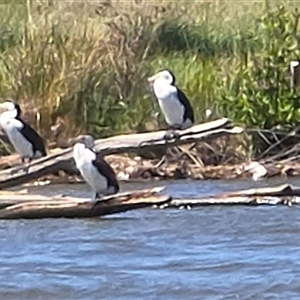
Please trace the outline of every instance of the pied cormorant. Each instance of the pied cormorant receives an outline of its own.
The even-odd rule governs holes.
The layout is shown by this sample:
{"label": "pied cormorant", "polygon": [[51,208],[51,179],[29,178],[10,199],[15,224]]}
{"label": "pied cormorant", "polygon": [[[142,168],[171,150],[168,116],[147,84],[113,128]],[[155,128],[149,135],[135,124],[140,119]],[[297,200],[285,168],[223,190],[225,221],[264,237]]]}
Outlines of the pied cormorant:
{"label": "pied cormorant", "polygon": [[0,109],[4,111],[0,115],[0,125],[3,129],[12,145],[19,154],[23,163],[25,163],[25,159],[28,159],[28,163],[35,158],[38,158],[47,155],[43,139],[31,126],[22,120],[21,115],[21,110],[20,105],[10,100],[6,100],[6,101],[0,104]]}
{"label": "pied cormorant", "polygon": [[79,170],[82,176],[92,189],[93,191],[93,198],[95,199],[100,198],[105,195],[109,195],[114,194],[119,192],[119,186],[116,174],[110,165],[104,160],[100,154],[97,155],[92,149],[94,145],[94,139],[90,136],[86,136],[84,135],[77,139],[75,144],[73,148],[73,157],[75,161],[77,169]]}
{"label": "pied cormorant", "polygon": [[163,113],[165,120],[169,127],[169,129],[185,129],[191,126],[194,122],[194,115],[193,110],[189,101],[185,95],[175,84],[175,76],[171,71],[167,70],[163,70],[148,78],[148,81],[153,83],[154,93],[158,101],[160,107]]}

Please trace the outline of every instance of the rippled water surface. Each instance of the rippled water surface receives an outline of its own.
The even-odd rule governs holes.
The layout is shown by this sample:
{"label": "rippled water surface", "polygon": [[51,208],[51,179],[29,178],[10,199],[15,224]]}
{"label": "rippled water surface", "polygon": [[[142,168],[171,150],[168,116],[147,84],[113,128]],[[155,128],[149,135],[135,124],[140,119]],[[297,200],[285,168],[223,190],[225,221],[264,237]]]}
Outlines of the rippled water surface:
{"label": "rippled water surface", "polygon": [[[0,299],[155,299],[300,299],[299,275],[300,271],[300,210],[297,206],[225,207],[200,207],[191,211],[170,209],[162,210],[142,209],[98,219],[82,220],[71,220],[61,219],[0,221]],[[161,182],[160,185],[166,185],[166,191],[172,194],[174,198],[189,198],[204,194],[208,194],[263,185],[273,185],[284,182],[276,180],[256,183],[249,181],[185,181]],[[34,191],[45,194],[66,193],[79,196],[89,196],[90,192],[84,184],[38,188]],[[136,183],[122,185],[124,190],[154,186]],[[290,183],[297,184],[297,180],[290,181]]]}

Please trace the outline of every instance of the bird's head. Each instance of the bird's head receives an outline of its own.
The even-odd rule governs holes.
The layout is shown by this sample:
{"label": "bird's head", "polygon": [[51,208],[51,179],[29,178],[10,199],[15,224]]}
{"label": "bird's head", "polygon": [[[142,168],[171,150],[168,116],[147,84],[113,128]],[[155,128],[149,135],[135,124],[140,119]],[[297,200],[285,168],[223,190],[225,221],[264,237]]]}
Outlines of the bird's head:
{"label": "bird's head", "polygon": [[80,144],[84,145],[85,148],[92,149],[94,146],[94,138],[90,135],[81,135],[76,138],[72,140],[73,144]]}
{"label": "bird's head", "polygon": [[164,80],[167,84],[171,85],[175,85],[175,81],[176,79],[174,74],[169,70],[165,69],[165,70],[160,71],[154,75],[148,78],[148,82],[152,83],[153,82],[157,80],[157,79]]}
{"label": "bird's head", "polygon": [[9,112],[12,118],[15,118],[20,116],[21,114],[21,110],[19,104],[10,99],[6,99],[4,102],[0,103],[0,110],[2,111]]}
{"label": "bird's head", "polygon": [[290,70],[292,74],[296,68],[298,68],[300,63],[298,62],[300,61],[291,61],[289,67],[290,65]]}

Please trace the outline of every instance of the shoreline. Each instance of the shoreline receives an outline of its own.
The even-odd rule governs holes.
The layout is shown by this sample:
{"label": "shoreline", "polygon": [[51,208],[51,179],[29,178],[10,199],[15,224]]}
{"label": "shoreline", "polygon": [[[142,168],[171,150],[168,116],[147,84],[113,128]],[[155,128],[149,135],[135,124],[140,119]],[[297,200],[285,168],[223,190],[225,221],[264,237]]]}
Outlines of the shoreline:
{"label": "shoreline", "polygon": [[[256,161],[251,159],[251,155],[246,151],[252,148],[243,128],[232,125],[229,119],[222,118],[193,126],[179,133],[180,137],[167,143],[164,139],[165,131],[157,131],[141,133],[117,135],[102,139],[95,140],[94,151],[100,154],[111,165],[120,181],[175,180],[179,179],[202,180],[233,180],[251,178],[256,181],[277,176],[291,177],[300,175],[300,158],[293,152],[296,146],[292,145],[291,150],[277,153]],[[21,161],[17,153],[0,157],[0,186],[4,189],[33,182],[33,185],[40,185],[57,182],[62,183],[72,183],[80,181],[81,177],[72,157],[72,145],[78,137],[68,140],[67,147],[61,147],[56,143],[48,147],[48,155],[29,164],[26,172],[20,167]]]}
{"label": "shoreline", "polygon": [[[120,181],[128,183],[139,182],[146,182],[166,180],[235,180],[251,178],[256,181],[257,180],[280,176],[286,177],[295,177],[300,176],[300,161],[287,163],[285,160],[272,163],[264,164],[249,162],[242,162],[234,164],[224,164],[216,166],[215,165],[197,166],[190,163],[184,162],[182,167],[175,163],[163,164],[156,168],[159,163],[159,159],[146,159],[136,156],[132,158],[125,154],[106,155],[105,158],[115,171]],[[51,184],[74,184],[84,182],[79,175],[70,175],[61,170],[58,176],[51,174],[43,176],[38,179],[23,185],[23,187],[30,186],[39,186]],[[6,156],[2,156],[0,160],[0,170],[4,170],[8,168],[17,166],[19,162],[18,154],[13,154]],[[266,170],[265,174],[260,173],[261,167]],[[255,164],[251,170],[251,164]]]}

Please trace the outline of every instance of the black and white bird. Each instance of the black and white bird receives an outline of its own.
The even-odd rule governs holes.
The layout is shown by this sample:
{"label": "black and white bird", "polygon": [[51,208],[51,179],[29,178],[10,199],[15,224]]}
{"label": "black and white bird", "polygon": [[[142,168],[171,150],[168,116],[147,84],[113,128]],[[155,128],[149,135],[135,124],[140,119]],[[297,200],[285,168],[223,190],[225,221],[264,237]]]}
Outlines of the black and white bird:
{"label": "black and white bird", "polygon": [[163,70],[148,78],[148,82],[153,83],[153,87],[154,93],[158,101],[160,107],[163,113],[165,120],[169,127],[169,129],[175,130],[176,129],[185,129],[191,126],[194,122],[194,115],[192,107],[188,99],[184,93],[175,85],[175,75],[171,71],[167,70]]}
{"label": "black and white bird", "polygon": [[101,155],[95,153],[92,149],[94,146],[94,139],[90,136],[84,135],[76,139],[76,143],[73,148],[73,157],[75,161],[77,169],[79,170],[82,176],[92,189],[93,193],[93,199],[98,199],[105,195],[109,195],[114,194],[119,192],[119,186],[116,174],[110,165],[103,159]]}
{"label": "black and white bird", "polygon": [[23,163],[25,163],[26,158],[30,163],[33,159],[48,155],[47,154],[43,138],[28,124],[22,120],[21,115],[21,110],[20,105],[10,100],[6,100],[6,101],[0,104],[0,109],[2,112],[0,115],[0,125],[6,134],[9,140],[15,149],[19,154]]}

